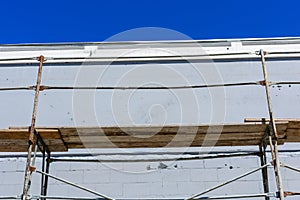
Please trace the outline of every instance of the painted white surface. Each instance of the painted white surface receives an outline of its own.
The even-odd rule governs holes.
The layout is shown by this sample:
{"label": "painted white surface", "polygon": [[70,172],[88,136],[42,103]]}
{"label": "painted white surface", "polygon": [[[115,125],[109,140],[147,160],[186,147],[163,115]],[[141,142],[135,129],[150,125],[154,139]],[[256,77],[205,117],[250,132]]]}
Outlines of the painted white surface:
{"label": "painted white surface", "polygon": [[[198,89],[186,91],[136,91],[132,94],[126,91],[98,91],[89,93],[68,91],[42,91],[40,97],[37,122],[37,126],[80,126],[142,124],[178,124],[239,123],[246,117],[260,118],[268,116],[264,87],[258,86],[243,86],[237,87],[210,89]],[[33,57],[42,54],[49,58],[43,70],[43,85],[60,86],[86,85],[95,86],[95,84],[108,86],[149,85],[164,85],[171,86],[178,85],[214,83],[231,83],[263,80],[260,60],[250,60],[259,57],[254,53],[262,48],[273,52],[300,51],[300,45],[298,40],[284,44],[284,40],[279,44],[275,41],[269,45],[264,44],[246,45],[239,41],[227,41],[228,46],[218,45],[203,47],[202,52],[207,51],[215,61],[197,61],[194,67],[190,64],[177,62],[159,63],[159,59],[155,58],[155,63],[119,63],[112,66],[101,64],[86,66],[86,62],[67,65],[60,63],[50,65],[56,61],[50,58],[93,56],[96,44],[75,46],[72,50],[61,50],[61,46],[47,50],[48,47],[0,47],[0,58]],[[167,163],[167,169],[158,169],[159,163],[123,163],[106,165],[102,163],[96,164],[54,163],[50,169],[53,174],[115,197],[125,198],[166,197],[187,197],[211,186],[259,166],[259,160],[256,156],[246,158],[239,158]],[[28,126],[30,121],[34,91],[9,91],[0,93],[1,102],[0,107],[1,113],[0,128],[12,126]],[[152,56],[162,55],[162,52],[179,52],[185,55],[195,55],[200,49],[185,44],[154,44],[156,50],[152,51],[148,43],[138,47],[134,46],[134,53],[130,44],[104,44],[96,56],[115,57],[130,51],[131,55],[137,56],[136,60],[153,60]],[[35,85],[37,62],[29,59],[26,63],[36,63],[32,66],[13,61],[0,61],[0,87],[7,87]],[[276,87],[271,87],[274,112],[276,118],[300,118],[300,85]],[[270,81],[300,81],[299,54],[269,55],[266,59]],[[15,195],[21,193],[23,181],[24,159],[0,159],[0,195]],[[261,174],[259,173],[235,183],[213,193],[218,195],[262,192]],[[49,188],[49,195],[89,196],[88,194],[51,180]],[[285,189],[299,192],[300,174],[283,170]],[[299,154],[282,154],[283,161],[300,168]],[[39,194],[38,175],[34,175],[32,194]],[[238,55],[220,56],[219,53],[236,53],[248,51],[248,55]],[[282,149],[299,149],[297,144],[291,144],[280,147]],[[278,60],[268,60],[272,57]],[[101,81],[97,81],[101,74]],[[232,60],[223,60],[230,57]],[[274,175],[270,173],[271,180]],[[156,45],[160,45],[159,51]],[[67,58],[67,62],[73,61]],[[81,69],[81,75],[77,76]]]}

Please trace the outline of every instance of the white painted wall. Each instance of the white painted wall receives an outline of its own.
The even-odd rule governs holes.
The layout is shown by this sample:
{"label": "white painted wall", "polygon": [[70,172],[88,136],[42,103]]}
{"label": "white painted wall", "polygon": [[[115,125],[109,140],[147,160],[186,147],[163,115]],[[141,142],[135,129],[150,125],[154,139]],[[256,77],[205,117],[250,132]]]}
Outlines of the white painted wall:
{"label": "white painted wall", "polygon": [[[264,88],[260,86],[245,86],[216,89],[199,89],[191,91],[136,91],[132,96],[127,92],[98,91],[79,97],[71,91],[41,91],[37,123],[38,126],[80,126],[140,124],[174,124],[241,123],[245,117],[268,117]],[[300,49],[299,41],[285,42],[281,39],[281,44],[260,42],[254,45],[244,45],[240,42],[234,41],[229,42],[229,46],[216,45],[208,47],[203,47],[202,52],[207,51],[215,60],[196,62],[194,67],[189,64],[175,62],[146,64],[142,63],[118,64],[108,67],[102,64],[87,67],[86,62],[74,64],[53,64],[53,60],[49,60],[43,71],[43,84],[73,86],[75,80],[82,80],[78,84],[95,86],[95,82],[101,74],[100,85],[116,85],[120,86],[150,84],[178,85],[214,83],[229,83],[255,81],[263,80],[260,61],[251,59],[260,57],[254,53],[262,48],[272,51],[295,51]],[[105,164],[101,163],[54,163],[51,167],[51,173],[116,198],[158,198],[187,197],[240,174],[260,166],[259,158],[255,157],[207,160],[165,162],[169,166],[165,169],[158,169],[159,162]],[[6,128],[10,126],[28,126],[30,122],[34,92],[30,91],[0,92],[1,103],[0,107],[1,113],[0,128]],[[24,158],[1,158],[0,163],[0,192],[1,196],[21,194],[25,164]],[[290,86],[286,85],[281,87],[271,87],[274,112],[276,118],[299,118],[300,87],[295,85]],[[43,54],[47,57],[77,57],[90,55],[94,50],[94,44],[84,48],[75,46],[74,50],[64,50],[54,46],[50,51],[43,47],[1,47],[0,58],[31,57]],[[34,85],[36,77],[37,65],[26,65],[18,62],[12,63],[1,61],[0,66],[0,87],[6,87]],[[271,81],[299,81],[300,74],[299,55],[281,55],[268,55],[274,59],[267,61],[269,76]],[[260,172],[209,194],[216,195],[251,193],[263,193]],[[49,190],[49,195],[89,196],[88,194],[55,181],[50,181]],[[300,173],[283,170],[283,175],[285,190],[300,191]],[[107,45],[101,47],[100,56],[115,55],[133,50],[131,45]],[[169,44],[161,44],[160,48],[191,55],[200,52],[197,48],[193,50],[185,45]],[[296,153],[292,154],[283,153],[281,157],[283,161],[296,167],[300,167],[300,155]],[[161,55],[161,50],[149,51],[150,45],[147,49],[148,55],[143,52],[145,47],[137,49],[133,54],[138,56]],[[218,53],[235,53],[237,52],[250,52],[249,55],[230,56],[232,60],[224,60],[225,56],[219,56]],[[39,194],[39,175],[35,174],[32,185],[32,194]],[[289,144],[279,148],[284,149],[299,149],[299,144]],[[275,183],[272,172],[270,175],[271,187],[274,191]],[[79,70],[83,75],[78,78],[77,74]],[[232,148],[244,150],[248,148]],[[220,73],[217,77],[215,72]],[[35,61],[25,61],[30,63]]]}

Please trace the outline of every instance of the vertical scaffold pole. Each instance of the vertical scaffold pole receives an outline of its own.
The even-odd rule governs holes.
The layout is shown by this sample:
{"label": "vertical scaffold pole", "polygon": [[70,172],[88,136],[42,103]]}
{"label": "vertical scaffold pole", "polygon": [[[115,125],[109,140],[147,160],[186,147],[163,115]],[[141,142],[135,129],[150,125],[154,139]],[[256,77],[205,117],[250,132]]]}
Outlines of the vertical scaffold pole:
{"label": "vertical scaffold pole", "polygon": [[37,112],[38,102],[39,95],[41,82],[42,70],[43,63],[45,59],[42,55],[37,58],[38,62],[39,60],[39,65],[37,77],[37,81],[35,89],[35,96],[34,100],[33,111],[31,121],[31,125],[29,129],[28,149],[28,152],[26,165],[24,183],[22,197],[23,200],[25,200],[29,198],[29,192],[31,181],[31,177],[33,169],[31,165],[31,161],[32,155],[31,155],[34,149],[35,144],[34,136],[35,138],[35,125]]}
{"label": "vertical scaffold pole", "polygon": [[272,150],[272,156],[275,175],[277,187],[279,194],[279,198],[280,200],[284,200],[284,194],[280,169],[280,162],[278,154],[278,136],[276,127],[275,120],[273,117],[273,113],[272,109],[271,98],[269,88],[268,74],[267,71],[265,57],[266,53],[265,51],[261,49],[260,52],[261,59],[263,71],[264,79],[264,84],[266,93],[268,108],[270,120],[269,126],[270,126],[271,133],[274,140],[270,140],[270,145],[274,147]]}
{"label": "vertical scaffold pole", "polygon": [[[42,196],[46,196],[47,195],[48,183],[48,176],[44,175],[44,180],[42,181],[41,190],[41,194]],[[42,172],[47,172],[45,173],[49,174],[50,166],[50,152],[47,153],[46,164],[46,170]],[[43,197],[42,200],[44,200]]]}
{"label": "vertical scaffold pole", "polygon": [[[264,193],[269,193],[269,187],[268,176],[268,172],[267,167],[265,168],[263,168],[262,171],[263,185]],[[265,166],[263,165],[267,164],[266,153],[266,147],[263,141],[262,143],[259,147],[260,153],[260,158],[261,166]],[[270,200],[270,197],[269,196],[265,196],[265,200]]]}

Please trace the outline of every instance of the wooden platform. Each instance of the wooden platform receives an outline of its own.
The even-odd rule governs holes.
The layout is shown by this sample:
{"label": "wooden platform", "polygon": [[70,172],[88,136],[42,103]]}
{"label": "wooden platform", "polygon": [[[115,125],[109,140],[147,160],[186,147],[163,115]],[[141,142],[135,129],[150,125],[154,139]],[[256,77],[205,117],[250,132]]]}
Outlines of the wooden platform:
{"label": "wooden platform", "polygon": [[[41,127],[36,129],[51,152],[59,152],[66,151],[73,148],[144,148],[171,147],[186,147],[190,146],[194,147],[205,146],[244,146],[259,145],[265,133],[268,125],[264,124],[247,123],[243,124],[233,124],[204,126],[166,126],[164,127],[154,126],[113,127],[45,127]],[[23,152],[27,151],[27,142],[29,133],[27,128],[12,128],[8,129],[0,130],[0,152]],[[277,123],[279,139],[279,144],[283,144],[286,142],[300,142],[300,120],[293,120],[291,121],[281,122]]]}

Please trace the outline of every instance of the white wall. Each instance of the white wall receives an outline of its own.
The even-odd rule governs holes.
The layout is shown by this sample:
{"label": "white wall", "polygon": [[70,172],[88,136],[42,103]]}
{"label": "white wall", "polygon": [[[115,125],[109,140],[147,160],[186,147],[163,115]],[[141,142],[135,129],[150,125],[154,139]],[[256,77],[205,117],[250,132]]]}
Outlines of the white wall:
{"label": "white wall", "polygon": [[[159,169],[159,162],[132,163],[64,163],[55,162],[51,164],[50,173],[61,178],[65,179],[115,198],[177,198],[188,197],[253,169],[259,167],[260,162],[258,157],[250,156],[251,157],[187,161],[163,162],[169,166],[165,169]],[[0,188],[1,196],[10,195],[20,195],[22,191],[25,162],[24,158],[0,159]],[[207,194],[207,196],[214,195],[221,195],[244,194],[263,193],[261,171]],[[49,182],[48,195],[54,196],[93,197],[93,195],[54,180],[50,178]],[[300,177],[299,173],[288,170],[282,168],[284,191],[299,191]],[[281,156],[281,161],[295,167],[300,167],[299,159],[300,154],[289,154],[283,153]],[[32,182],[31,195],[38,195],[40,191],[40,175],[34,173]],[[272,192],[276,191],[273,168],[269,167],[269,173],[270,187]],[[37,160],[37,167],[40,168],[40,160]],[[289,197],[288,199],[297,199],[297,197]],[[265,199],[263,198],[253,198],[256,199]]]}
{"label": "white wall", "polygon": [[[268,116],[264,87],[259,86],[238,87],[215,89],[199,89],[192,92],[168,91],[137,92],[132,96],[125,92],[100,91],[75,99],[73,91],[41,91],[37,122],[37,126],[73,126],[78,125],[85,126],[106,125],[183,123],[187,124],[220,123],[241,123],[245,117],[259,118]],[[53,163],[50,170],[53,174],[116,198],[158,198],[187,197],[249,170],[256,168],[260,165],[258,157],[244,157],[238,158],[191,161],[179,161],[168,163],[167,169],[158,169],[159,162],[147,163],[122,163],[106,165],[102,163]],[[101,77],[101,85],[131,85],[151,84],[180,85],[213,83],[231,83],[263,80],[260,60],[254,61],[239,59],[229,61],[223,60],[196,63],[196,68],[188,64],[178,63],[134,64],[120,64],[108,67],[104,65],[86,67],[86,64],[51,64],[45,65],[43,72],[43,84],[71,86],[76,85],[75,80],[81,80],[77,75],[78,71],[83,69],[83,79],[82,85],[93,85],[93,79]],[[10,91],[0,93],[1,102],[0,107],[1,112],[0,128],[6,128],[12,126],[28,126],[30,121],[34,91]],[[290,86],[286,85],[281,87],[275,86],[271,90],[275,118],[299,118],[300,108],[300,87],[295,85]],[[24,158],[2,158],[0,162],[0,195],[16,195],[21,194],[25,164]],[[34,85],[36,77],[37,67],[33,65],[16,64],[8,66],[0,62],[0,87],[6,87]],[[300,67],[298,58],[267,60],[270,81],[299,81],[300,73]],[[217,195],[251,193],[263,193],[260,171],[256,174],[211,193]],[[88,194],[51,180],[49,184],[49,195],[88,196]],[[300,191],[300,175],[283,169],[283,175],[285,190]],[[64,56],[63,51],[49,52],[42,49],[33,51],[31,46],[31,52],[16,50],[12,52],[1,52],[1,56],[11,53],[11,57],[16,56],[20,57],[44,54],[50,56]],[[263,47],[259,45],[241,46],[210,47],[209,52],[227,51],[232,52],[258,50]],[[282,161],[300,168],[300,157],[299,153],[289,154],[281,154]],[[34,174],[32,185],[32,194],[39,194],[39,175]],[[285,44],[277,45],[273,44],[271,49],[279,50],[289,48]],[[298,144],[291,144],[279,148],[284,149],[299,149]],[[270,172],[271,188],[275,191],[274,175]],[[300,44],[293,44],[291,49],[300,49]],[[89,111],[79,106],[88,104]],[[72,51],[71,55],[75,56],[80,53]],[[84,54],[89,55],[88,51],[84,50]],[[217,71],[210,71],[213,67]],[[182,47],[188,52],[188,48]],[[179,102],[177,97],[182,98]]]}

